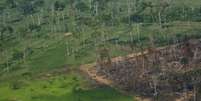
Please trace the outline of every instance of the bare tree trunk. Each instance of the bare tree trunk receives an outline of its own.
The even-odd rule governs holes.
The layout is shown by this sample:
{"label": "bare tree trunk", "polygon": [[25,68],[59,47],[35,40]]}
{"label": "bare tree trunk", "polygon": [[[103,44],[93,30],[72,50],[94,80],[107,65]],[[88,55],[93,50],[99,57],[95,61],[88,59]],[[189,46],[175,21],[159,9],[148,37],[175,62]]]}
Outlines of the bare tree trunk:
{"label": "bare tree trunk", "polygon": [[91,11],[92,8],[92,0],[89,0],[89,7]]}
{"label": "bare tree trunk", "polygon": [[34,17],[32,14],[30,15],[32,22],[33,26],[35,24]]}
{"label": "bare tree trunk", "polygon": [[70,50],[69,44],[67,40],[66,43],[66,54],[67,52],[66,56],[70,56],[71,55]]}
{"label": "bare tree trunk", "polygon": [[52,22],[52,25],[51,28],[52,26],[51,31],[53,34],[55,29],[54,22],[54,14],[55,16],[54,6],[52,4],[51,10],[52,20],[51,18]]}
{"label": "bare tree trunk", "polygon": [[3,23],[2,21],[3,25],[6,25],[6,14],[4,13],[3,12],[2,17]]}
{"label": "bare tree trunk", "polygon": [[131,7],[130,2],[131,4],[130,0],[127,0],[127,13],[129,26],[131,24],[131,20],[130,16],[131,12]]}
{"label": "bare tree trunk", "polygon": [[62,19],[64,22],[65,18],[65,12],[66,11],[62,12]]}
{"label": "bare tree trunk", "polygon": [[159,11],[158,14],[159,24],[162,29],[162,22],[161,15],[161,11]]}
{"label": "bare tree trunk", "polygon": [[41,24],[42,15],[40,14],[43,14],[43,9],[41,9],[39,14],[37,15],[38,23],[39,27]]}
{"label": "bare tree trunk", "polygon": [[134,0],[134,11],[136,14],[137,10],[137,0]]}
{"label": "bare tree trunk", "polygon": [[61,31],[60,28],[61,30],[60,23],[60,13],[58,12],[56,12],[56,30],[57,28],[56,32],[60,32]]}
{"label": "bare tree trunk", "polygon": [[27,58],[26,53],[26,47],[24,47],[23,56],[23,62],[26,63],[26,56]]}
{"label": "bare tree trunk", "polygon": [[38,20],[38,24],[40,27],[41,23],[41,19],[40,15],[37,15]]}
{"label": "bare tree trunk", "polygon": [[98,1],[96,1],[95,6],[95,15],[98,16],[99,12],[98,11],[99,5]]}
{"label": "bare tree trunk", "polygon": [[114,26],[114,10],[113,5],[114,7],[114,1],[111,1],[111,5],[112,9],[111,12],[111,16],[112,18],[111,17],[112,26]]}
{"label": "bare tree trunk", "polygon": [[8,55],[8,51],[6,49],[5,53],[6,51],[5,56],[6,54],[6,72],[9,72],[9,60]]}
{"label": "bare tree trunk", "polygon": [[140,41],[140,24],[136,24],[137,26],[137,33],[138,41]]}

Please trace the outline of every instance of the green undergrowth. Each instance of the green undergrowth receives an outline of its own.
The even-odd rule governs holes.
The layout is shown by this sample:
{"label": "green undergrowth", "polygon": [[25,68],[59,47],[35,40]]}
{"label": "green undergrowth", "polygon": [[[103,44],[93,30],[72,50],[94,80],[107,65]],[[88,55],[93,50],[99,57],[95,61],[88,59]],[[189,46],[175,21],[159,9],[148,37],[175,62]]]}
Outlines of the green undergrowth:
{"label": "green undergrowth", "polygon": [[62,75],[58,76],[45,78],[41,79],[32,80],[24,79],[20,79],[10,80],[8,83],[7,81],[0,83],[0,101],[133,101],[133,97],[124,95],[113,89],[108,87],[93,87],[93,88],[81,77],[74,73],[71,73],[67,75]]}

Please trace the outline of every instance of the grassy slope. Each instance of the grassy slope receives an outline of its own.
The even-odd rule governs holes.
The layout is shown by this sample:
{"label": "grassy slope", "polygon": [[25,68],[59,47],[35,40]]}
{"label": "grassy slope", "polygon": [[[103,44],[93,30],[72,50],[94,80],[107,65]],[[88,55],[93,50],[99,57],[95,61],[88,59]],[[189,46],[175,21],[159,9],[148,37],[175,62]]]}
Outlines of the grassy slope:
{"label": "grassy slope", "polygon": [[21,81],[21,84],[25,85],[21,88],[16,90],[10,88],[13,83],[6,83],[0,84],[0,88],[1,92],[0,91],[1,98],[0,96],[0,101],[67,101],[65,100],[72,101],[133,101],[131,97],[123,95],[112,89],[107,87],[91,89],[83,89],[75,91],[75,86],[80,83],[83,87],[85,83],[81,78],[78,77],[78,82],[73,79],[78,75],[73,74],[69,74],[67,75],[62,75],[44,80],[37,80],[29,81],[25,80]]}

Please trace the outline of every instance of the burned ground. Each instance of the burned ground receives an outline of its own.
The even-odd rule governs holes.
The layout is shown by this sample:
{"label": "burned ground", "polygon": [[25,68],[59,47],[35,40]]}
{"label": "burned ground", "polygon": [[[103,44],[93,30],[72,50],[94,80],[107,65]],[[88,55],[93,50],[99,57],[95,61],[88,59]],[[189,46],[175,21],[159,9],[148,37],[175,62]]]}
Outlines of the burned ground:
{"label": "burned ground", "polygon": [[107,80],[111,81],[113,83],[108,83],[124,91],[131,93],[137,93],[141,95],[158,95],[159,93],[180,92],[185,90],[192,91],[195,87],[199,85],[201,80],[200,76],[201,74],[201,60],[201,41],[192,39],[179,44],[163,47],[153,49],[149,49],[145,51],[140,52],[136,54],[132,54],[125,57],[120,57],[114,58],[110,60],[103,60],[103,62],[99,61],[91,71],[95,71],[96,76],[100,76]]}

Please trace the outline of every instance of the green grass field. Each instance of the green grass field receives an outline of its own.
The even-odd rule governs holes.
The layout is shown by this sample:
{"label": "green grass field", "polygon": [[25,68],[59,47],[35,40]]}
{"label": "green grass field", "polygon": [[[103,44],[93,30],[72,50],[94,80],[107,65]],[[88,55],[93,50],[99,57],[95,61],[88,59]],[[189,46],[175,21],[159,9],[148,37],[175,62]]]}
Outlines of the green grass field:
{"label": "green grass field", "polygon": [[132,97],[120,94],[119,92],[113,89],[108,87],[94,88],[95,89],[88,87],[88,86],[87,82],[82,79],[82,77],[78,77],[78,76],[79,75],[70,73],[70,74],[63,75],[52,77],[40,79],[32,80],[22,79],[20,80],[15,78],[15,80],[11,80],[10,82],[3,82],[0,84],[0,88],[1,92],[0,91],[1,98],[0,96],[0,101],[67,101],[65,100],[72,101],[133,101]]}

